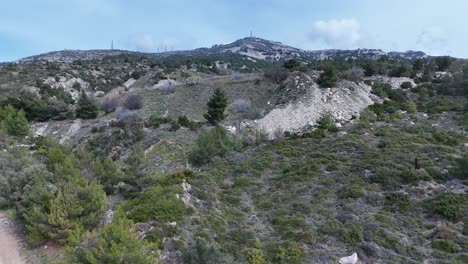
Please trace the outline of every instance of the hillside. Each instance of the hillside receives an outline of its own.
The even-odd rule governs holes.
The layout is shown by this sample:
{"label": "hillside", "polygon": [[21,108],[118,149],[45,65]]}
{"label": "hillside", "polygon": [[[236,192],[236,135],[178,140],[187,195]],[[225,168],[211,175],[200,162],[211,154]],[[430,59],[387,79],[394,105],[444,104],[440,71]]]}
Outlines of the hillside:
{"label": "hillside", "polygon": [[156,54],[121,51],[61,51],[34,56],[0,66],[0,205],[22,227],[19,235],[28,251],[23,258],[32,263],[105,263],[125,259],[124,263],[339,263],[340,258],[357,253],[358,263],[466,263],[468,241],[468,153],[468,63],[449,57],[431,57],[421,52],[387,53],[380,50],[348,50],[303,51],[278,42],[246,37],[229,44],[193,50]]}

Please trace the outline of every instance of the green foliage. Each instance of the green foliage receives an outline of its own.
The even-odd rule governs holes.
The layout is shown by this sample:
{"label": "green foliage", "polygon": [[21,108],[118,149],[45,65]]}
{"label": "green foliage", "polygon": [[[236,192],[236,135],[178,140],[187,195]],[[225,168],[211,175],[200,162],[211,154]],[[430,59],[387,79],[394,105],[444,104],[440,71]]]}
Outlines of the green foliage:
{"label": "green foliage", "polygon": [[306,70],[305,65],[300,61],[295,59],[291,59],[287,61],[283,64],[283,67],[291,71],[304,71]]}
{"label": "green foliage", "polygon": [[208,243],[205,239],[201,238],[197,238],[191,246],[184,250],[182,258],[184,264],[215,264],[224,263],[221,253],[213,246]]}
{"label": "green foliage", "polygon": [[160,117],[156,115],[151,115],[148,120],[147,123],[147,125],[155,128],[159,128],[161,126],[159,125],[170,123],[173,121],[169,118],[164,117]]}
{"label": "green foliage", "polygon": [[458,253],[461,251],[461,247],[452,241],[451,240],[443,239],[434,239],[431,244],[432,248],[443,251],[449,253]]}
{"label": "green foliage", "polygon": [[303,263],[305,257],[305,253],[303,247],[293,246],[292,245],[285,248],[282,247],[278,248],[278,249],[274,257],[272,262],[276,264],[298,264]]}
{"label": "green foliage", "polygon": [[201,165],[205,164],[209,162],[215,157],[219,156],[220,157],[235,149],[238,139],[233,135],[229,134],[227,130],[220,126],[217,126],[211,129],[203,130],[196,140],[195,145],[191,152],[189,154],[189,160],[192,164],[197,165]]}
{"label": "green foliage", "polygon": [[75,113],[78,118],[88,119],[92,119],[97,117],[98,113],[98,107],[97,105],[92,99],[88,98],[88,97],[84,91],[82,91],[81,95],[78,102],[77,108]]}
{"label": "green foliage", "polygon": [[104,211],[104,201],[105,195],[100,185],[94,182],[90,183],[78,176],[67,175],[70,181],[65,181],[61,180],[54,185],[41,178],[37,178],[29,191],[23,199],[24,207],[23,216],[26,222],[26,228],[28,236],[28,241],[33,244],[41,243],[45,239],[51,239],[61,243],[66,243],[71,233],[95,227],[98,223]]}
{"label": "green foliage", "polygon": [[254,248],[252,248],[247,250],[247,263],[250,264],[266,264],[267,262],[263,253],[260,249]]}
{"label": "green foliage", "polygon": [[26,118],[31,121],[47,121],[52,119],[56,120],[60,120],[65,119],[71,117],[73,113],[69,110],[67,106],[64,102],[54,99],[45,97],[41,98],[30,92],[22,92],[16,97],[9,97],[2,102],[2,106],[11,105],[18,110],[23,109],[25,113]]}
{"label": "green foliage", "polygon": [[317,82],[322,87],[333,87],[337,81],[338,80],[336,72],[336,70],[333,66],[329,65],[325,65],[323,68],[323,72],[320,75]]}
{"label": "green foliage", "polygon": [[468,154],[464,154],[461,158],[457,159],[457,166],[453,169],[453,173],[458,177],[462,179],[467,179],[468,177]]}
{"label": "green foliage", "polygon": [[130,200],[125,203],[124,208],[128,213],[128,217],[136,222],[145,222],[151,220],[162,221],[166,222],[179,221],[183,220],[184,216],[187,211],[185,205],[181,200],[176,198],[175,193],[181,193],[181,186],[166,186],[164,187],[157,185],[146,189],[136,198]]}
{"label": "green foliage", "polygon": [[123,180],[124,176],[121,172],[116,164],[110,158],[106,158],[101,160],[95,161],[93,164],[93,168],[95,173],[95,177],[103,186],[107,194],[113,194],[116,190],[117,184]]}
{"label": "green foliage", "polygon": [[437,70],[440,71],[445,71],[449,68],[452,63],[453,60],[450,57],[446,56],[435,57],[435,62],[437,66]]}
{"label": "green foliage", "polygon": [[7,132],[8,134],[12,135],[21,136],[25,136],[29,134],[30,130],[29,124],[27,118],[26,120],[25,114],[23,110],[18,111],[10,105],[0,108],[0,128]]}
{"label": "green foliage", "polygon": [[454,222],[460,219],[462,215],[460,207],[461,207],[461,203],[462,197],[459,195],[452,193],[443,193],[438,195],[433,199],[431,199],[429,203],[429,207],[433,212],[442,216],[449,220]]}
{"label": "green foliage", "polygon": [[204,116],[205,118],[210,124],[215,125],[219,123],[227,117],[224,113],[227,106],[227,99],[224,93],[221,89],[217,88],[214,92],[214,93],[210,98],[209,102],[207,104],[208,110],[206,114]]}
{"label": "green foliage", "polygon": [[385,197],[385,204],[390,210],[395,211],[407,211],[411,205],[410,200],[407,194],[400,193],[396,192],[388,193]]}
{"label": "green foliage", "polygon": [[409,113],[416,113],[417,111],[417,107],[414,101],[410,100],[411,101],[408,101],[406,108]]}
{"label": "green foliage", "polygon": [[324,114],[317,122],[317,126],[318,128],[323,130],[327,130],[331,132],[336,132],[338,131],[338,127],[336,125],[334,121],[334,118],[329,114]]}
{"label": "green foliage", "polygon": [[114,214],[112,222],[104,226],[101,230],[82,234],[75,233],[71,238],[70,244],[66,247],[65,254],[66,263],[81,263],[85,264],[106,263],[132,264],[136,263],[147,264],[153,264],[160,263],[158,251],[156,251],[155,245],[144,241],[140,241],[137,237],[138,233],[135,229],[132,222],[126,218],[124,212],[119,209]]}

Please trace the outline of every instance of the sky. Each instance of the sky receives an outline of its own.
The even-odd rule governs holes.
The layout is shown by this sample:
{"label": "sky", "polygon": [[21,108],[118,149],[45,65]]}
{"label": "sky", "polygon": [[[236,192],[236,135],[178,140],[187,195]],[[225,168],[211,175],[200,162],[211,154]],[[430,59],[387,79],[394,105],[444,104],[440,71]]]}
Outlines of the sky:
{"label": "sky", "polygon": [[254,36],[282,42],[288,45],[307,50],[335,49],[376,48],[388,51],[421,50],[432,55],[449,55],[468,59],[468,0],[328,0],[324,1],[310,0],[121,0],[0,0],[0,62],[11,61],[24,57],[57,50],[70,49],[109,49],[113,40],[114,48],[146,52],[192,49],[202,47],[210,47],[215,44],[225,44],[250,35],[251,29]]}

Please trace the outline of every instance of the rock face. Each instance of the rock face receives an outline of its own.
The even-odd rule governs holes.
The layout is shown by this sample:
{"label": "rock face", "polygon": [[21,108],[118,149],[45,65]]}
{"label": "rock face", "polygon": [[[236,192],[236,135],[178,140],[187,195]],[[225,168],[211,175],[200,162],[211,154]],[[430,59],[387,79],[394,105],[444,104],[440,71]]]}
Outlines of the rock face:
{"label": "rock face", "polygon": [[354,253],[350,256],[341,258],[339,261],[340,264],[356,264],[358,260],[357,253]]}
{"label": "rock face", "polygon": [[305,95],[299,96],[295,96],[296,101],[291,102],[281,107],[274,109],[264,117],[247,125],[264,130],[273,139],[275,132],[282,131],[298,132],[307,127],[314,126],[321,117],[325,114],[329,114],[333,116],[337,122],[346,122],[359,115],[360,112],[368,106],[379,100],[378,98],[371,94],[371,87],[362,82],[357,84],[350,81],[341,81],[333,88],[321,88],[314,82],[310,76],[302,74],[289,81],[285,88],[287,93],[294,89],[301,91]]}

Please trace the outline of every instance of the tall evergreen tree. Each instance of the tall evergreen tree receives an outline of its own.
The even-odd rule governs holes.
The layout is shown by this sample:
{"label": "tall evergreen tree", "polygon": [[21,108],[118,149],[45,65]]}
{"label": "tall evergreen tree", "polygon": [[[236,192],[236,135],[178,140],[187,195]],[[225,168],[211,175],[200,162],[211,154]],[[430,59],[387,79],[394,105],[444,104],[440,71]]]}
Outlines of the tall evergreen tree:
{"label": "tall evergreen tree", "polygon": [[97,117],[98,113],[98,107],[95,102],[88,97],[84,91],[82,91],[81,95],[78,102],[78,106],[76,110],[76,117],[86,119],[92,119]]}
{"label": "tall evergreen tree", "polygon": [[219,88],[217,88],[214,92],[210,99],[208,103],[207,102],[208,109],[207,113],[204,116],[205,118],[210,124],[215,125],[219,124],[221,121],[225,119],[227,115],[224,114],[225,110],[227,106],[227,99],[224,92]]}

